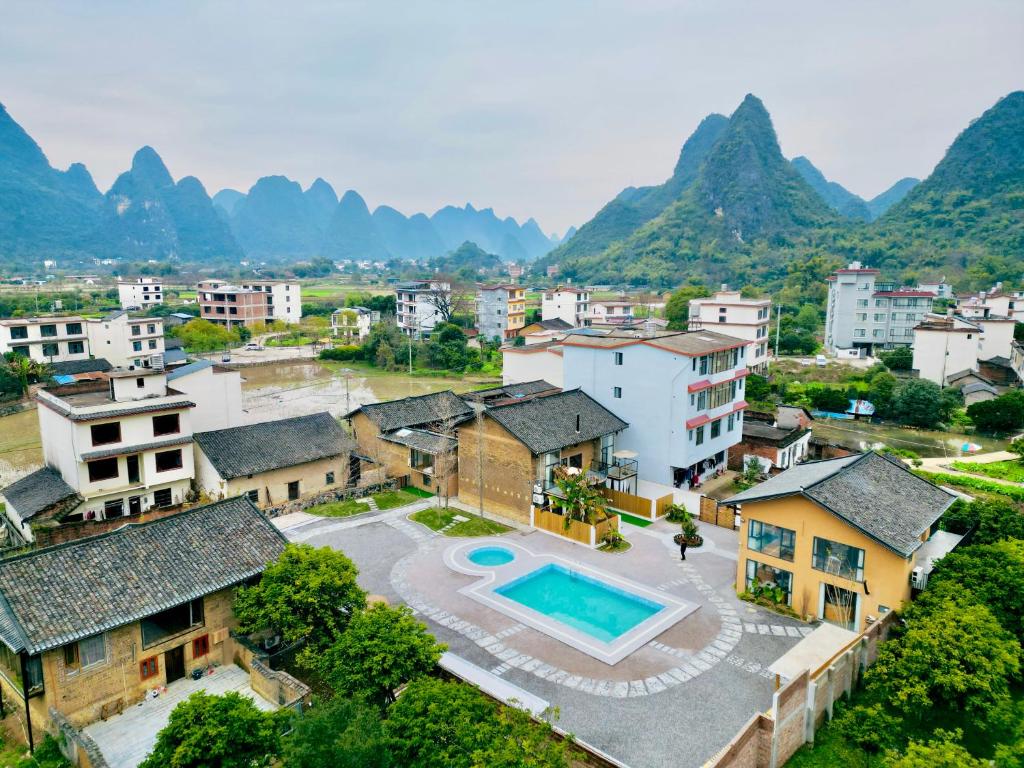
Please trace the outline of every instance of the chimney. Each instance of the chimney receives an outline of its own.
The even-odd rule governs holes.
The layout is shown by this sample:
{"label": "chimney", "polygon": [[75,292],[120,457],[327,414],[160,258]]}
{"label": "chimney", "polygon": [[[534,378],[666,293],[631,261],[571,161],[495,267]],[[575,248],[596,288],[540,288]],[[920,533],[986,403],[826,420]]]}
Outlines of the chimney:
{"label": "chimney", "polygon": [[580,414],[577,414],[576,417],[575,430],[577,434],[580,432],[581,420]]}

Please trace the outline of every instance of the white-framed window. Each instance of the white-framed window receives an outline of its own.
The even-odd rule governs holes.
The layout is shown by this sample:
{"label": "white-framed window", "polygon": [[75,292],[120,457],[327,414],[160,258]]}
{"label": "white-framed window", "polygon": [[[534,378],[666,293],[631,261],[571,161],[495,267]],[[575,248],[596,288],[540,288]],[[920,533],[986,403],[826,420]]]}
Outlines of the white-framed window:
{"label": "white-framed window", "polygon": [[613,397],[616,399],[621,399],[622,395],[622,391],[621,387],[614,387],[613,390]]}

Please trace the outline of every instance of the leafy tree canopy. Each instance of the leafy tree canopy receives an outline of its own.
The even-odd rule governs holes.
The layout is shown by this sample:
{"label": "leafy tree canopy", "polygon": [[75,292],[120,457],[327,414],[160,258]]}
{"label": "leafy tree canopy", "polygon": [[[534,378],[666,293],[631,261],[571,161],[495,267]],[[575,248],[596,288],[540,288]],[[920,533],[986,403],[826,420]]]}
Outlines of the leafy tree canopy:
{"label": "leafy tree canopy", "polygon": [[283,740],[284,768],[389,768],[394,765],[383,740],[382,720],[378,710],[357,700],[338,696],[325,701],[316,701],[311,709],[294,719],[292,732]]}

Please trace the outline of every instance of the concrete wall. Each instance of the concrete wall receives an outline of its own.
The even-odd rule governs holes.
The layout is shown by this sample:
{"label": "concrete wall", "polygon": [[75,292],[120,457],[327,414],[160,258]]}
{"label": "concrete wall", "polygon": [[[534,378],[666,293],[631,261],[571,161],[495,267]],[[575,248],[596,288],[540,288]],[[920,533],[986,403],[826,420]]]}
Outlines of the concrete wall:
{"label": "concrete wall", "polygon": [[197,406],[191,411],[191,420],[201,431],[210,431],[240,426],[245,424],[242,413],[241,376],[240,371],[211,366],[187,375],[176,378],[171,382],[171,387],[188,395]]}
{"label": "concrete wall", "polygon": [[[737,591],[744,591],[746,584],[746,565],[748,558],[792,573],[792,590],[791,607],[798,615],[820,618],[819,604],[821,584],[827,583],[858,593],[859,630],[867,626],[868,615],[880,618],[880,604],[894,611],[911,598],[909,579],[914,560],[901,557],[809,500],[799,496],[790,497],[752,502],[742,505],[737,568]],[[815,536],[864,550],[864,582],[856,582],[812,568],[813,540]],[[748,524],[752,520],[777,525],[795,531],[794,558],[792,562],[747,549]]]}
{"label": "concrete wall", "polygon": [[915,331],[912,366],[918,373],[919,377],[933,382],[941,386],[945,386],[947,376],[966,370],[977,370],[977,365],[979,350],[979,332],[961,328],[949,331],[919,329]]}
{"label": "concrete wall", "polygon": [[[349,456],[345,454],[294,466],[227,480],[223,479],[203,452],[199,444],[195,442],[196,482],[199,489],[213,499],[221,499],[246,494],[251,490],[259,491],[258,506],[263,508],[288,502],[288,483],[295,481],[299,482],[300,497],[321,493],[332,488],[344,488],[347,482]],[[334,482],[329,484],[325,481],[328,472],[334,472]]]}
{"label": "concrete wall", "polygon": [[562,387],[564,379],[562,350],[559,346],[556,351],[550,348],[531,350],[529,344],[522,347],[510,347],[502,350],[503,361],[502,384],[522,383],[530,381],[543,380],[557,387]]}

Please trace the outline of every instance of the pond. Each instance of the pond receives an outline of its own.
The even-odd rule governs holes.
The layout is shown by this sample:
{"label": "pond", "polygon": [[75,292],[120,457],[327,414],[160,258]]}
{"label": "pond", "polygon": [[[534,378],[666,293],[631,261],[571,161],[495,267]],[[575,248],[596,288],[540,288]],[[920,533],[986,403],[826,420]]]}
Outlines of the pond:
{"label": "pond", "polygon": [[812,425],[813,434],[817,437],[862,450],[867,450],[879,442],[894,448],[910,450],[925,458],[936,457],[956,457],[960,455],[960,447],[967,441],[982,446],[982,452],[1006,450],[1007,441],[979,435],[967,435],[951,432],[902,428],[896,425],[874,424],[862,421],[818,419]]}

